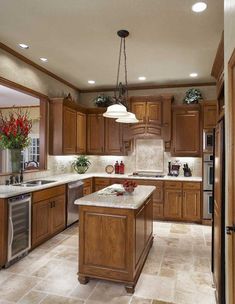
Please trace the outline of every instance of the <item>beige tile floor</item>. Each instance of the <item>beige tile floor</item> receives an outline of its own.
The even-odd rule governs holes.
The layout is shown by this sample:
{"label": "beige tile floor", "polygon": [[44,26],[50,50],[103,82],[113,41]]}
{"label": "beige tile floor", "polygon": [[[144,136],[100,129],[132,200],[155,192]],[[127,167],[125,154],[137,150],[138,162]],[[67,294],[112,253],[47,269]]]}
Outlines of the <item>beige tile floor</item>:
{"label": "beige tile floor", "polygon": [[0,271],[0,304],[9,304],[13,303],[28,304],[95,304],[104,303],[127,304],[165,304],[169,303],[184,304],[215,304],[210,264],[211,228],[206,226],[160,222],[154,222],[154,243],[140,277],[133,296],[127,294],[123,285],[97,280],[92,280],[86,285],[80,285],[77,280],[77,227],[74,226],[66,230],[33,251],[27,256],[9,268]]}

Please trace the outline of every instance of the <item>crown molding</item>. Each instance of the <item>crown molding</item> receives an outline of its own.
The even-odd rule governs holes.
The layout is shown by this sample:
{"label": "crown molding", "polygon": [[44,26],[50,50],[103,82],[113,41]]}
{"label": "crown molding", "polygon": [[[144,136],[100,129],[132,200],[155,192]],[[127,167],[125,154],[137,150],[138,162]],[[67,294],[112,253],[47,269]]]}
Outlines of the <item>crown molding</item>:
{"label": "crown molding", "polygon": [[[133,85],[129,85],[128,88],[129,91],[134,90],[147,90],[154,89],[173,88],[189,87],[206,86],[214,86],[217,84],[214,82],[202,82],[200,83],[188,83],[172,84],[152,85],[139,85],[137,84]],[[115,87],[99,87],[101,88],[86,89],[80,90],[80,93],[86,93],[103,92],[114,91]]]}
{"label": "crown molding", "polygon": [[17,52],[6,45],[0,42],[0,49],[1,49],[7,52],[16,57],[22,61],[30,65],[44,73],[60,82],[77,91],[80,92],[80,89],[71,83],[53,73],[36,63]]}

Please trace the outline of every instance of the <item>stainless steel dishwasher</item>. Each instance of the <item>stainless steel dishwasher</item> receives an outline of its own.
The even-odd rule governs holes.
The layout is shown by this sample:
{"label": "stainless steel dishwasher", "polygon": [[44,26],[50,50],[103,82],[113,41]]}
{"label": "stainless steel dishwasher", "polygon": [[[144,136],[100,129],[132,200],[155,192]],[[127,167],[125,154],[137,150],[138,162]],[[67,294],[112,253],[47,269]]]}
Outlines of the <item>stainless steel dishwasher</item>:
{"label": "stainless steel dishwasher", "polygon": [[68,184],[67,189],[67,227],[78,221],[79,217],[78,212],[78,205],[76,205],[74,204],[75,200],[82,197],[83,195],[83,182],[79,181],[75,181]]}

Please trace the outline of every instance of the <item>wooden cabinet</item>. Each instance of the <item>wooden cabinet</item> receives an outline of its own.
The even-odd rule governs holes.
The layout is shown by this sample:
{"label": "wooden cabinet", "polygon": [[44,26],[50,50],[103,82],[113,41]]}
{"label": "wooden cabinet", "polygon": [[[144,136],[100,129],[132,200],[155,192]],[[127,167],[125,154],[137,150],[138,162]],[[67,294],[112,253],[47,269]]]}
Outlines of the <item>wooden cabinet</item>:
{"label": "wooden cabinet", "polygon": [[152,214],[152,197],[150,196],[138,210],[119,208],[110,208],[91,206],[79,206],[80,229],[79,234],[79,269],[78,274],[80,283],[85,284],[92,278],[111,280],[124,283],[127,291],[133,293],[135,286],[153,242],[152,227],[153,223]]}
{"label": "wooden cabinet", "polygon": [[102,113],[91,113],[87,115],[87,154],[106,155],[124,155],[123,129],[122,124],[116,122],[115,119],[108,118],[104,118]]}
{"label": "wooden cabinet", "polygon": [[7,200],[3,199],[0,199],[0,270],[2,266],[4,266],[7,260],[7,241],[8,219],[7,204]]}
{"label": "wooden cabinet", "polygon": [[151,185],[156,187],[156,189],[153,193],[153,217],[155,220],[158,219],[162,219],[163,217],[163,208],[164,190],[163,186],[164,182],[163,181],[145,180],[139,179],[141,180],[132,180],[134,181],[139,185]]}
{"label": "wooden cabinet", "polygon": [[93,191],[93,187],[92,178],[87,179],[83,180],[83,185],[84,183],[83,188],[83,196],[85,196],[91,194]]}
{"label": "wooden cabinet", "polygon": [[75,154],[76,152],[76,119],[77,119],[76,115],[76,111],[65,106],[64,105],[63,112],[63,154]]}
{"label": "wooden cabinet", "polygon": [[32,198],[33,203],[32,214],[32,248],[40,244],[65,228],[66,220],[66,213],[65,190],[65,185],[38,191],[33,193]]}
{"label": "wooden cabinet", "polygon": [[117,123],[115,120],[115,119],[106,118],[105,121],[105,154],[112,155],[122,155],[124,151],[123,150],[123,142],[122,125],[121,123]]}
{"label": "wooden cabinet", "polygon": [[85,153],[86,149],[86,129],[85,120],[86,118],[85,109],[79,106],[73,101],[67,100],[60,98],[55,98],[50,100],[49,111],[49,154],[54,155],[66,155],[80,153]]}
{"label": "wooden cabinet", "polygon": [[145,247],[145,208],[144,206],[137,212],[135,222],[135,230],[136,242],[135,247],[136,257],[135,264],[137,264],[140,258]]}
{"label": "wooden cabinet", "polygon": [[203,102],[203,129],[210,129],[215,128],[217,119],[217,102],[215,101],[207,101]]}
{"label": "wooden cabinet", "polygon": [[201,184],[198,182],[171,182],[167,181],[165,184],[165,188],[164,211],[164,216],[166,219],[179,220],[191,221],[196,222],[200,222],[201,218]]}
{"label": "wooden cabinet", "polygon": [[87,115],[87,153],[90,154],[104,154],[104,118],[102,114],[96,114],[92,113]]}
{"label": "wooden cabinet", "polygon": [[95,192],[100,190],[110,185],[110,180],[107,178],[95,178],[94,185],[95,183]]}
{"label": "wooden cabinet", "polygon": [[173,111],[173,134],[172,151],[172,155],[177,156],[201,156],[201,133],[200,116],[199,105],[188,105],[186,106],[174,106]]}
{"label": "wooden cabinet", "polygon": [[133,124],[130,128],[130,137],[147,136],[152,136],[164,139],[165,145],[165,150],[169,151],[171,139],[171,104],[174,96],[165,94],[166,95],[152,96],[145,96],[131,97],[130,102],[131,112],[135,113],[139,121],[137,124]]}
{"label": "wooden cabinet", "polygon": [[165,191],[164,210],[164,217],[171,219],[180,219],[182,216],[182,191],[180,190],[170,189],[166,189]]}
{"label": "wooden cabinet", "polygon": [[77,135],[76,133],[77,138],[76,143],[77,143],[76,152],[81,154],[85,154],[86,152],[86,128],[87,130],[86,121],[86,114],[81,112],[77,112]]}

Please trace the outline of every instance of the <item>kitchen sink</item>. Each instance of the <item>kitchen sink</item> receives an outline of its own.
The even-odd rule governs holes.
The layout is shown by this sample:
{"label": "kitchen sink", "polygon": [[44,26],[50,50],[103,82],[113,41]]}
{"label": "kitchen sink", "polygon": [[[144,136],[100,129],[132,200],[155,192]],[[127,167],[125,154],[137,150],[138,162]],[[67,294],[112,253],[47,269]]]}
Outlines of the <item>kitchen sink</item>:
{"label": "kitchen sink", "polygon": [[14,184],[13,186],[29,187],[37,186],[42,185],[43,185],[55,182],[56,181],[50,180],[35,180],[33,181],[29,181],[24,183],[18,184]]}
{"label": "kitchen sink", "polygon": [[38,185],[43,185],[55,182],[56,181],[50,180],[36,180],[32,181],[26,182],[23,184]]}

